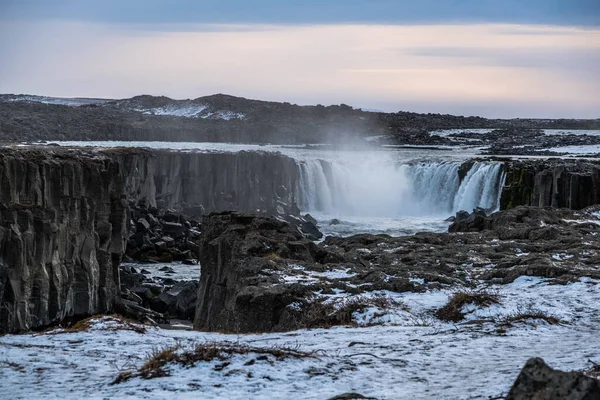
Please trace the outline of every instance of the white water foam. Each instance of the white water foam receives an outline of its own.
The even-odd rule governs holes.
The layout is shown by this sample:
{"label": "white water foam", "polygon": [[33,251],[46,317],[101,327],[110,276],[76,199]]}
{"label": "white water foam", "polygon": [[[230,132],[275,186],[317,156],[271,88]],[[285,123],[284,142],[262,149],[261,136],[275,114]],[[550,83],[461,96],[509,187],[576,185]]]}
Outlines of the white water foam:
{"label": "white water foam", "polygon": [[403,217],[446,216],[460,210],[470,211],[477,207],[492,211],[497,210],[499,203],[500,189],[505,181],[501,164],[493,162],[475,162],[461,182],[459,175],[460,164],[455,162],[425,162],[414,164],[397,165],[374,160],[364,163],[343,164],[318,159],[299,162],[301,175],[298,187],[298,203],[303,210],[341,216],[387,217],[392,218]]}

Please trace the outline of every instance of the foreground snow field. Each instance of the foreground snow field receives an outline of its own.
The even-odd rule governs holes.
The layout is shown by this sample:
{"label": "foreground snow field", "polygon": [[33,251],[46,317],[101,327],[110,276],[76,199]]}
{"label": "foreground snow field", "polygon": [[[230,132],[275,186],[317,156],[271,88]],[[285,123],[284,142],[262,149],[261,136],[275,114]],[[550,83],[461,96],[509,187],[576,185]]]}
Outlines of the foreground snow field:
{"label": "foreground snow field", "polygon": [[[380,324],[366,326],[308,330],[283,333],[237,335],[165,329],[147,326],[143,334],[138,327],[111,317],[100,317],[92,320],[88,329],[76,333],[57,329],[41,333],[0,336],[0,392],[5,399],[38,398],[171,398],[284,399],[289,398],[324,399],[347,392],[355,392],[381,399],[484,399],[506,394],[528,357],[542,357],[553,367],[565,370],[583,370],[600,361],[599,314],[600,282],[586,278],[567,285],[556,285],[540,278],[522,277],[509,285],[487,287],[500,295],[500,304],[485,308],[465,307],[466,319],[460,324],[442,323],[433,316],[434,311],[445,304],[452,290],[402,294],[386,293],[401,306],[386,311],[369,309],[355,315],[358,324]],[[134,378],[112,385],[120,372],[137,370],[153,351],[178,344],[181,351],[212,342],[251,346],[246,354],[233,355],[224,360],[200,361],[191,366],[167,365],[168,376],[151,379]],[[536,310],[557,318],[562,322],[554,326],[536,319],[506,324],[507,318],[524,310]],[[311,357],[278,359],[275,355],[253,353],[252,348],[268,349],[287,348],[308,353]],[[332,301],[346,295],[332,295]]]}

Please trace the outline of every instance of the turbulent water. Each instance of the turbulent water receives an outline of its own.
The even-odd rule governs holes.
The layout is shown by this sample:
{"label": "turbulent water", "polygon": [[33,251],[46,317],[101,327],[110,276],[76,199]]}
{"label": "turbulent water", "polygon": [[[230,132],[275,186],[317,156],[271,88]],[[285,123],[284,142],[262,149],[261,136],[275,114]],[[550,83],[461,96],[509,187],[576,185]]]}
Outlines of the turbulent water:
{"label": "turbulent water", "polygon": [[475,162],[461,180],[459,172],[461,162],[422,162],[405,164],[383,161],[377,157],[368,160],[340,162],[316,159],[299,162],[301,177],[297,188],[299,208],[316,215],[326,225],[327,219],[340,219],[342,226],[332,225],[325,229],[329,234],[344,234],[356,230],[402,234],[412,233],[417,230],[443,230],[446,226],[442,220],[460,210],[470,211],[477,207],[492,211],[498,209],[501,190],[504,183],[504,175],[501,163],[489,162]]}

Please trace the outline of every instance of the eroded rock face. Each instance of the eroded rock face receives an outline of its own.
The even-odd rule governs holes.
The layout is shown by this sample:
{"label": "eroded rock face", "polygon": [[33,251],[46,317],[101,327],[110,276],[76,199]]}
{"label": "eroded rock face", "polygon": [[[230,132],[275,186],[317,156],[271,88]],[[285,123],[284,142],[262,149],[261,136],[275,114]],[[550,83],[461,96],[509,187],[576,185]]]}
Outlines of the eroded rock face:
{"label": "eroded rock face", "polygon": [[44,326],[68,317],[107,312],[113,309],[119,298],[119,283],[118,266],[125,247],[128,209],[118,163],[110,160],[64,154],[56,155],[49,152],[2,150],[0,152],[0,305],[0,332],[15,332]]}
{"label": "eroded rock face", "polygon": [[294,209],[294,193],[299,177],[298,167],[293,159],[280,154],[242,151],[237,153],[188,153],[164,151],[153,151],[129,150],[125,152],[110,150],[103,153],[119,161],[123,168],[127,193],[130,199],[137,200],[146,199],[149,207],[171,208],[183,211],[200,207],[206,212],[230,210],[255,213],[260,212],[272,215],[298,214],[298,210]]}
{"label": "eroded rock face", "polygon": [[279,325],[284,309],[296,300],[306,297],[310,289],[306,286],[283,282],[272,271],[292,268],[294,261],[311,263],[320,256],[318,247],[286,222],[273,218],[226,212],[207,215],[203,221],[203,233],[201,245],[201,271],[197,310],[194,322],[194,328],[200,330],[235,332],[264,332],[288,329]]}
{"label": "eroded rock face", "polygon": [[578,160],[556,160],[542,160],[512,161],[505,164],[506,174],[506,179],[501,198],[501,209],[509,209],[521,205],[528,205],[540,207],[550,206],[560,208],[581,209],[591,205],[600,203],[600,166],[597,162]]}
{"label": "eroded rock face", "polygon": [[540,358],[533,358],[528,360],[512,387],[506,399],[509,400],[553,400],[557,399],[574,400],[591,400],[600,398],[600,381],[586,376],[581,372],[564,372],[552,369]]}

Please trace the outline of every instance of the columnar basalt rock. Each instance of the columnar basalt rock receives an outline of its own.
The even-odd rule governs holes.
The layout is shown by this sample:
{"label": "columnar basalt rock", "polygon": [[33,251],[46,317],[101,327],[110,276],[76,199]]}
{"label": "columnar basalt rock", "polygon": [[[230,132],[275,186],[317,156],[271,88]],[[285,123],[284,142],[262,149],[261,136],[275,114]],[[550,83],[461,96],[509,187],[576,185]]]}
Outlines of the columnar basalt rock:
{"label": "columnar basalt rock", "polygon": [[151,151],[129,149],[125,151],[108,150],[103,153],[117,160],[122,165],[127,193],[130,199],[146,199],[149,206],[161,208],[172,208],[183,211],[187,208],[201,206],[206,212],[232,210],[243,212],[259,212],[271,214],[294,214],[295,190],[299,177],[299,171],[295,161],[291,158],[277,153],[242,151],[235,153],[204,153],[163,151],[159,150]]}
{"label": "columnar basalt rock", "polygon": [[552,206],[560,208],[581,209],[591,205],[600,203],[600,163],[586,160],[566,160],[553,159],[547,160],[510,161],[505,163],[506,179],[501,198],[501,209],[509,209],[521,205],[528,205],[540,207]]}
{"label": "columnar basalt rock", "polygon": [[119,300],[119,281],[118,268],[127,237],[128,207],[120,174],[119,164],[109,159],[40,151],[21,151],[2,149],[0,153],[0,332],[12,332],[42,327],[65,318],[111,311]]}

